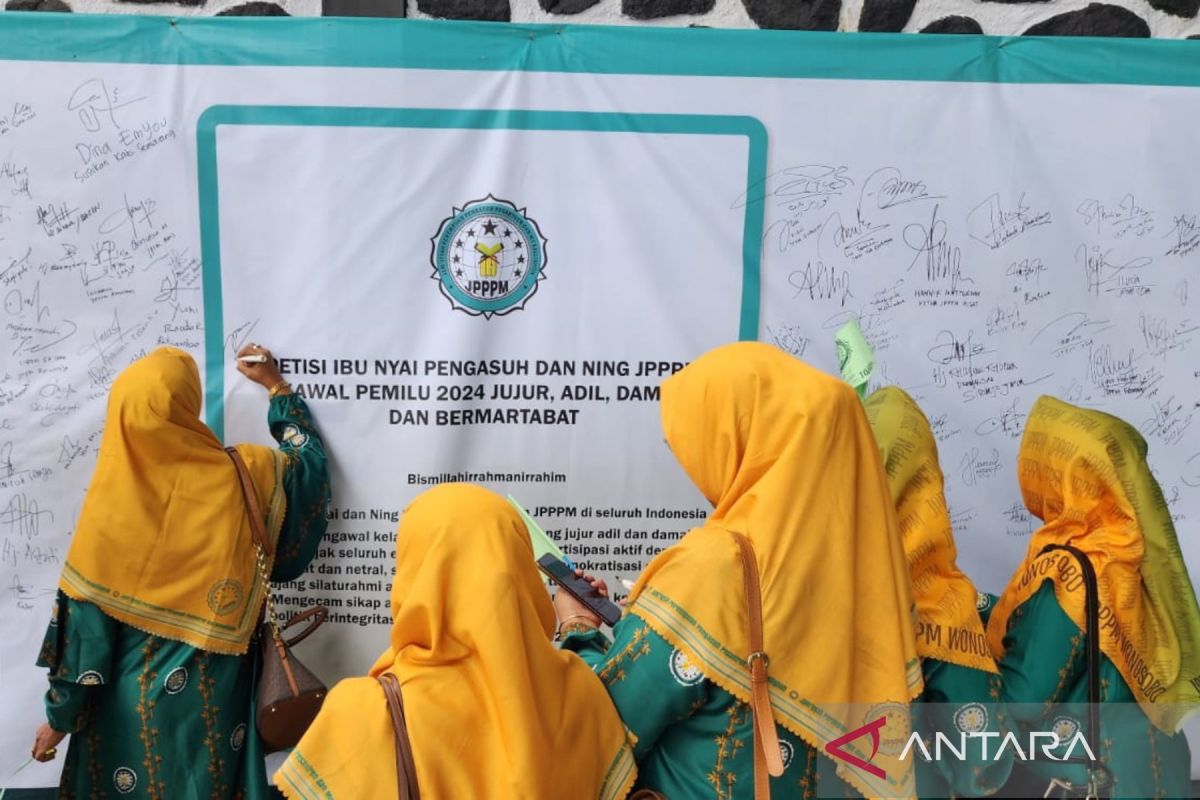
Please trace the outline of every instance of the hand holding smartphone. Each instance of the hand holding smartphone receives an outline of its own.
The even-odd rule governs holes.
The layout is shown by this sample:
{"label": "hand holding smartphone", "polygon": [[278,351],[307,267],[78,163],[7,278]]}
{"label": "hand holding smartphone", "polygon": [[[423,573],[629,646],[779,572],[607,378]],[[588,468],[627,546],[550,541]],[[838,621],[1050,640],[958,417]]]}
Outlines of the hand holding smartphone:
{"label": "hand holding smartphone", "polygon": [[610,626],[615,624],[621,617],[620,608],[599,593],[589,582],[578,576],[574,572],[565,562],[547,553],[537,560],[538,567],[553,580],[559,587],[588,608]]}

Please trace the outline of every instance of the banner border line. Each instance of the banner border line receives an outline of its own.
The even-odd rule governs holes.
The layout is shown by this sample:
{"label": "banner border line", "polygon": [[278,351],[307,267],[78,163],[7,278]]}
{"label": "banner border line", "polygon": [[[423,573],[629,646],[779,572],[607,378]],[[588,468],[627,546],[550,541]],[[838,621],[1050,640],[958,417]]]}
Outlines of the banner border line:
{"label": "banner border line", "polygon": [[0,17],[0,58],[6,60],[175,65],[385,68],[647,75],[1008,83],[1200,86],[1200,44],[1188,40],[1021,36],[918,36],[902,33],[852,33],[746,29],[703,29],[581,24],[509,23],[439,20],[300,17],[288,18],[184,18],[151,16],[4,12]]}
{"label": "banner border line", "polygon": [[[450,109],[320,106],[216,105],[203,110],[196,122],[197,176],[204,313],[205,414],[207,423],[219,439],[224,440],[224,382],[225,342],[219,213],[220,207],[217,162],[217,130],[220,126],[357,127],[440,129],[470,129],[739,136],[747,139],[746,195],[766,181],[767,129],[756,117],[731,115],[647,114],[618,112],[514,110],[508,109]],[[739,302],[737,339],[748,341],[757,340],[760,314],[760,271],[765,201],[743,203],[742,294]]]}

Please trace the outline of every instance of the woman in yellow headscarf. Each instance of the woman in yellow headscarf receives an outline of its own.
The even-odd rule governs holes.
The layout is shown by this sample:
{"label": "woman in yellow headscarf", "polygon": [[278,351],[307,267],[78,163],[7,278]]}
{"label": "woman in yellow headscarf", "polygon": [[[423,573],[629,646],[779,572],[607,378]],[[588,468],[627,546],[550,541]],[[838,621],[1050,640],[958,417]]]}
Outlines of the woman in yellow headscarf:
{"label": "woman in yellow headscarf", "polygon": [[[595,664],[627,726],[635,733],[640,786],[661,792],[670,800],[746,800],[757,795],[756,776],[780,797],[817,797],[817,767],[827,745],[850,734],[839,746],[838,774],[847,784],[872,797],[915,797],[911,764],[896,758],[907,734],[908,701],[922,690],[904,553],[879,454],[859,400],[849,386],[763,343],[738,343],[710,351],[661,385],[661,413],[666,440],[683,468],[714,508],[706,523],[654,558],[631,591],[630,612],[616,627],[611,648],[594,629],[595,618],[569,623],[567,644]],[[763,648],[769,659],[769,710],[755,739],[751,709],[753,693],[749,677],[751,642],[741,551],[733,533],[749,539],[761,584]],[[559,602],[563,619],[585,613],[565,598]],[[883,730],[854,731],[877,720],[886,720]]]}
{"label": "woman in yellow headscarf", "polygon": [[393,623],[390,644],[366,677],[341,681],[330,693],[319,716],[276,776],[276,784],[292,800],[396,800],[398,787],[393,727],[385,694],[376,678],[387,673],[399,680],[420,797],[424,800],[564,800],[568,798],[618,800],[627,794],[634,781],[635,768],[626,733],[599,680],[578,657],[554,648],[555,613],[534,562],[529,534],[514,507],[493,493],[472,485],[450,484],[426,491],[405,510],[398,529],[396,567],[391,604]]}
{"label": "woman in yellow headscarf", "polygon": [[[956,548],[944,492],[944,481],[933,430],[917,403],[898,386],[881,388],[865,400],[866,414],[879,445],[897,513],[917,611],[916,646],[921,659],[925,685],[917,726],[929,741],[939,732],[963,754],[960,758],[943,750],[945,757],[931,761],[917,760],[918,790],[921,798],[979,796],[993,793],[1004,785],[1013,767],[1011,750],[996,758],[998,738],[1008,730],[1001,722],[999,673],[989,650],[979,612],[979,595],[971,581],[956,565]],[[990,751],[984,749],[988,734],[996,734]],[[985,734],[978,739],[964,739],[962,734]]]}
{"label": "woman in yellow headscarf", "polygon": [[[47,721],[35,736],[34,757],[48,761],[66,733],[72,734],[59,789],[64,797],[140,797],[170,800],[197,798],[267,798],[266,773],[252,717],[254,661],[248,653],[265,594],[237,468],[210,429],[199,418],[202,394],[197,365],[185,351],[163,347],[134,362],[113,381],[98,458],[61,576],[57,606],[37,662],[51,671],[46,701]],[[253,344],[240,353],[264,356],[265,363],[239,362],[239,370],[269,391],[268,424],[281,449],[244,444],[237,447],[251,474],[273,550],[265,562],[273,580],[292,580],[304,571],[324,536],[329,487],[324,448],[303,399],[291,392],[265,349]]]}
{"label": "woman in yellow headscarf", "polygon": [[[1029,415],[1019,454],[1018,473],[1026,508],[1044,522],[988,621],[988,638],[1001,668],[1004,699],[1017,722],[1030,731],[1054,731],[1065,744],[1056,754],[1088,757],[1076,735],[1087,737],[1088,645],[1084,574],[1073,554],[1047,546],[1076,547],[1095,570],[1098,588],[1100,733],[1091,732],[1090,750],[1112,773],[1112,797],[1189,797],[1190,752],[1179,723],[1200,701],[1200,613],[1164,498],[1146,463],[1147,444],[1134,428],[1115,417],[1042,396]],[[1016,765],[1026,790],[1041,796],[1052,779],[1071,784],[1070,792],[1082,796],[1089,780],[1086,766],[1041,759]]]}

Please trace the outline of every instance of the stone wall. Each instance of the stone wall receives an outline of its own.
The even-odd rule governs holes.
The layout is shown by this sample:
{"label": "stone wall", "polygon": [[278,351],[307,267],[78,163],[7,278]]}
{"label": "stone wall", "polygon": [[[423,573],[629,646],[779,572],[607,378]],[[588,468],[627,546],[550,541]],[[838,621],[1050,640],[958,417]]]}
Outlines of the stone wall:
{"label": "stone wall", "polygon": [[94,13],[145,13],[179,15],[319,15],[324,13],[364,13],[368,15],[530,22],[624,24],[892,32],[1081,35],[1200,39],[1200,0],[970,0],[268,0],[1,0],[9,10],[72,11]]}

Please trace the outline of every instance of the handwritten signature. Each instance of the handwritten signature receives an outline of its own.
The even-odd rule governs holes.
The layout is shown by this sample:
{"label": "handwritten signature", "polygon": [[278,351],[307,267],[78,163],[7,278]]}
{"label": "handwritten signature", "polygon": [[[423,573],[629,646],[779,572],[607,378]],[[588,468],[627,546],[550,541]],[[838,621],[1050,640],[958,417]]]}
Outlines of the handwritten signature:
{"label": "handwritten signature", "polygon": [[124,127],[118,122],[117,111],[147,99],[142,97],[125,98],[123,90],[115,87],[110,89],[104,81],[94,77],[79,85],[72,93],[67,105],[67,110],[77,112],[80,123],[85,130],[93,133],[101,131],[105,122],[110,123],[113,128],[118,130]]}
{"label": "handwritten signature", "polygon": [[998,192],[991,195],[968,213],[967,220],[968,233],[971,238],[984,244],[990,249],[995,250],[1031,229],[1049,224],[1052,220],[1049,212],[1034,213],[1025,202],[1024,192],[1018,198],[1015,210],[1007,210],[1002,203]]}
{"label": "handwritten signature", "polygon": [[792,272],[789,277],[789,284],[796,289],[795,298],[807,293],[810,300],[826,300],[837,299],[843,308],[852,296],[849,271],[838,270],[819,261],[808,263],[803,269]]}
{"label": "handwritten signature", "polygon": [[903,231],[903,241],[915,255],[906,270],[911,271],[919,262],[924,261],[927,282],[949,281],[951,290],[956,290],[959,284],[974,284],[974,280],[963,275],[961,265],[961,248],[947,243],[948,227],[946,222],[937,216],[941,206],[935,205],[932,212],[928,226],[917,223],[908,224]]}

